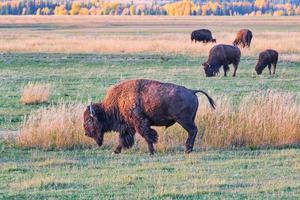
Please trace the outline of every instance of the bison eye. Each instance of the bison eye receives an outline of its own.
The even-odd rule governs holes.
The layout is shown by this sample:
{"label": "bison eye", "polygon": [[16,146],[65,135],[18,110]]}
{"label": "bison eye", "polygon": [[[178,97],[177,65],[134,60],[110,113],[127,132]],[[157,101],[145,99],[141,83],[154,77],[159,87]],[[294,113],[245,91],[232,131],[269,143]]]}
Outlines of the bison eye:
{"label": "bison eye", "polygon": [[93,120],[90,118],[83,123],[88,126],[92,126],[93,124]]}

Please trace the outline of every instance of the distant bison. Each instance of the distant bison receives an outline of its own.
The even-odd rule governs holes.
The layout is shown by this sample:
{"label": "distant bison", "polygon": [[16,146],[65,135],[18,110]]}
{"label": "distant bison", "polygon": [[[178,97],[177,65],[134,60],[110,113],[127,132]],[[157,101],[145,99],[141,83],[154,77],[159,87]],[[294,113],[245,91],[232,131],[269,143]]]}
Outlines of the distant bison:
{"label": "distant bison", "polygon": [[210,105],[214,108],[215,105],[213,100],[208,94],[201,90],[192,90],[184,87],[169,83],[163,83],[156,81],[139,79],[126,81],[114,86],[108,90],[107,94],[102,102],[89,105],[84,112],[84,124],[85,134],[90,137],[94,138],[98,145],[101,146],[103,141],[104,133],[111,131],[119,132],[119,143],[114,152],[119,154],[123,148],[129,148],[133,146],[135,132],[137,132],[146,140],[150,154],[154,153],[153,143],[156,143],[158,139],[158,133],[150,126],[164,126],[168,127],[177,122],[188,132],[188,137],[186,141],[186,152],[188,153],[192,151],[197,132],[197,128],[194,122],[198,106],[198,99],[195,94],[199,92],[203,93],[208,98]]}
{"label": "distant bison", "polygon": [[256,71],[259,76],[267,65],[269,69],[269,73],[271,76],[271,63],[273,66],[273,74],[275,74],[276,67],[278,59],[278,52],[272,49],[267,49],[259,54],[259,59],[257,64],[255,68]]}
{"label": "distant bison", "polygon": [[251,31],[247,29],[241,29],[237,34],[235,40],[233,41],[233,45],[236,46],[242,44],[242,47],[248,47],[250,48],[251,41],[253,36]]}
{"label": "distant bison", "polygon": [[199,42],[208,43],[206,42],[211,42],[215,43],[216,41],[217,40],[212,38],[212,34],[210,30],[206,29],[198,29],[200,30],[196,30],[191,33],[191,39],[192,43],[194,40],[196,44],[197,40]]}
{"label": "distant bison", "polygon": [[231,45],[220,44],[215,46],[210,50],[208,59],[206,62],[202,64],[204,68],[205,73],[207,77],[215,76],[219,71],[220,67],[223,66],[224,74],[224,76],[227,76],[227,72],[229,69],[229,64],[233,64],[234,68],[233,76],[236,76],[236,72],[240,61],[241,53],[239,48]]}

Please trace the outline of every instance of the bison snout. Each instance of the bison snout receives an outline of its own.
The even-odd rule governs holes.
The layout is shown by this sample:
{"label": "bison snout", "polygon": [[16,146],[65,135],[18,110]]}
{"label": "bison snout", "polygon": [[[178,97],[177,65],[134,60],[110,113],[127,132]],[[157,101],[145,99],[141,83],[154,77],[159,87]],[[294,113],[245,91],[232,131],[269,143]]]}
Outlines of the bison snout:
{"label": "bison snout", "polygon": [[256,70],[257,75],[261,75],[262,73],[262,71],[260,71]]}
{"label": "bison snout", "polygon": [[97,143],[99,147],[102,146],[103,142],[103,138],[97,138],[96,140],[96,144]]}
{"label": "bison snout", "polygon": [[213,73],[206,73],[206,77],[214,77],[216,75]]}

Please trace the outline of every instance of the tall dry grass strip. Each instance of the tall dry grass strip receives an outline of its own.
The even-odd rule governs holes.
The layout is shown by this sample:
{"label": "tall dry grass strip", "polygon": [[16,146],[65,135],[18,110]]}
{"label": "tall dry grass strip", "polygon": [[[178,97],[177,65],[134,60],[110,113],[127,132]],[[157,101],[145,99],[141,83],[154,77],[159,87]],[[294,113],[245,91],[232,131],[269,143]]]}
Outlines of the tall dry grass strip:
{"label": "tall dry grass strip", "polygon": [[[232,105],[229,98],[226,97],[217,99],[217,109],[213,110],[208,106],[205,99],[201,99],[196,120],[199,132],[195,144],[195,148],[224,148],[247,147],[261,147],[300,144],[300,109],[299,96],[294,94],[268,91],[270,92],[264,92],[252,93],[242,99],[239,105]],[[42,108],[31,114],[24,122],[18,142],[22,146],[31,147],[54,148],[72,148],[78,146],[89,146],[96,145],[94,141],[84,136],[82,124],[82,117],[84,106],[80,104],[65,104],[61,103],[58,107],[51,106],[47,108]],[[159,133],[159,141],[156,145],[157,150],[163,152],[175,150],[183,148],[187,135],[186,131],[177,124],[167,129],[163,128],[155,128]],[[117,134],[113,133],[106,133],[104,141],[106,146],[112,146],[117,144]],[[147,146],[144,140],[137,133],[134,148],[140,150],[147,151]]]}
{"label": "tall dry grass strip", "polygon": [[298,29],[300,22],[300,16],[284,17],[257,17],[245,16],[230,18],[219,16],[192,16],[187,17],[161,16],[84,16],[1,16],[0,21],[0,25],[10,27],[0,32],[0,52],[36,52],[69,53],[165,53],[196,55],[207,56],[208,52],[214,44],[209,44],[191,43],[190,36],[192,31],[201,27],[206,27],[213,31],[213,35],[217,40],[217,44],[232,44],[237,32],[240,28],[247,27],[251,29],[254,35],[250,49],[242,49],[242,56],[253,56],[257,57],[259,53],[267,48],[276,49],[280,54],[280,56],[299,55],[300,51],[300,33]]}
{"label": "tall dry grass strip", "polygon": [[52,88],[50,84],[34,83],[28,83],[23,89],[22,93],[21,102],[24,104],[32,104],[48,102],[48,101],[51,91]]}
{"label": "tall dry grass strip", "polygon": [[94,144],[93,141],[88,138],[84,135],[82,123],[83,119],[82,118],[84,107],[82,104],[72,104],[60,103],[57,107],[51,106],[45,108],[41,108],[33,112],[25,119],[21,129],[20,134],[17,141],[20,146],[29,147],[38,147],[47,149],[58,148],[58,149],[65,148],[72,148],[82,146],[88,146]]}
{"label": "tall dry grass strip", "polygon": [[295,94],[287,93],[282,93],[269,91],[269,92],[252,93],[242,99],[241,103],[236,107],[232,106],[226,98],[219,106],[217,110],[213,111],[208,110],[205,106],[201,106],[198,113],[197,121],[199,129],[204,131],[204,135],[202,145],[204,147],[228,148],[229,147],[251,147],[274,146],[281,145],[300,144],[300,105]]}

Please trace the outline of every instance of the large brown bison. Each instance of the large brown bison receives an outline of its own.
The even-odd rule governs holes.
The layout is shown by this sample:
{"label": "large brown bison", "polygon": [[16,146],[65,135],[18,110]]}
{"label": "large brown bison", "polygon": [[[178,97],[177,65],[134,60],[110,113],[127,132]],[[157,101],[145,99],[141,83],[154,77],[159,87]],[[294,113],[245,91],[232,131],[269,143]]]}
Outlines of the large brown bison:
{"label": "large brown bison", "polygon": [[158,133],[150,126],[163,126],[168,127],[177,122],[188,132],[188,137],[185,144],[187,153],[192,151],[197,132],[197,128],[194,122],[198,105],[198,99],[195,94],[199,92],[203,93],[208,99],[210,104],[214,109],[215,105],[213,100],[208,94],[201,90],[192,90],[184,87],[169,83],[163,83],[156,81],[139,79],[126,81],[116,85],[109,89],[106,96],[102,102],[89,105],[84,112],[84,124],[85,134],[90,137],[94,138],[98,145],[101,146],[103,141],[104,133],[111,131],[119,132],[119,143],[114,152],[119,154],[123,148],[129,148],[133,146],[135,132],[137,132],[146,140],[150,154],[154,153],[153,143],[156,143],[158,139]]}
{"label": "large brown bison", "polygon": [[192,43],[194,40],[196,44],[197,41],[200,42],[206,43],[211,42],[215,43],[216,41],[217,40],[212,38],[212,34],[210,30],[206,29],[198,29],[200,30],[196,30],[191,33],[191,39]]}
{"label": "large brown bison", "polygon": [[241,44],[243,48],[244,47],[248,47],[250,48],[251,41],[253,36],[251,31],[248,29],[241,29],[237,34],[235,40],[233,41],[233,45],[236,46]]}
{"label": "large brown bison", "polygon": [[276,67],[278,59],[278,52],[272,49],[267,49],[259,54],[259,57],[258,62],[255,68],[256,71],[259,76],[267,65],[269,69],[269,73],[271,76],[271,65],[273,65],[273,74],[275,74]]}
{"label": "large brown bison", "polygon": [[224,76],[227,76],[227,72],[229,69],[229,64],[233,64],[234,68],[233,76],[236,76],[236,72],[240,61],[241,53],[239,48],[231,45],[220,44],[215,46],[210,50],[208,59],[206,62],[202,64],[204,68],[205,73],[207,77],[215,76],[219,71],[220,67],[223,66],[224,74]]}

